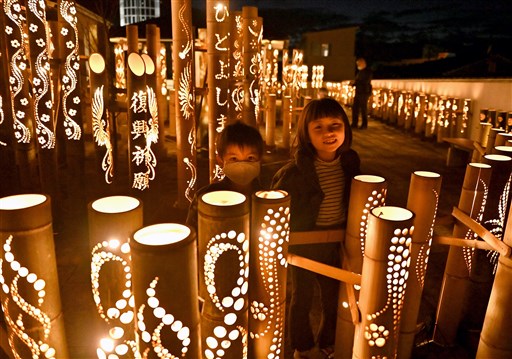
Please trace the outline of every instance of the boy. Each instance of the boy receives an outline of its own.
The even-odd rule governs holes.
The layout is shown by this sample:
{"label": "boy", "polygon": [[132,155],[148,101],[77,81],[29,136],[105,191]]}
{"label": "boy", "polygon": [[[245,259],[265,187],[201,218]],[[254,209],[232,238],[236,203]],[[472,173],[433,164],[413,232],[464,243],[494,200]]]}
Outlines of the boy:
{"label": "boy", "polygon": [[217,153],[217,161],[222,168],[225,176],[221,181],[212,183],[199,189],[190,205],[186,222],[189,226],[197,229],[198,213],[198,198],[205,193],[222,190],[227,190],[239,192],[245,195],[249,198],[253,193],[262,188],[259,181],[260,167],[260,161],[263,155],[264,147],[264,143],[261,135],[257,128],[250,126],[239,121],[226,126],[217,139],[216,145]]}

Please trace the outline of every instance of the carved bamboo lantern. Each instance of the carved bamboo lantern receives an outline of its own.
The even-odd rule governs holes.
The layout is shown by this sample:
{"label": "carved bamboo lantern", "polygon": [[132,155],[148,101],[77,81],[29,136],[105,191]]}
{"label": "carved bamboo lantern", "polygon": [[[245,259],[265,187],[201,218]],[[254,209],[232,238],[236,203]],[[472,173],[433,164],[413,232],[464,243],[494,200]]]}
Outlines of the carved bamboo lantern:
{"label": "carved bamboo lantern", "polygon": [[[370,211],[376,207],[384,206],[387,193],[387,182],[383,177],[371,175],[359,175],[352,178],[351,190],[349,202],[347,224],[345,238],[344,249],[342,255],[343,268],[352,272],[360,274],[362,270]],[[351,313],[355,308],[350,308],[348,296],[349,294],[354,296],[356,301],[359,296],[359,292],[360,286],[340,283],[339,294],[339,299],[335,347],[335,351],[342,358],[351,358],[354,339],[354,325]]]}
{"label": "carved bamboo lantern", "polygon": [[134,232],[142,227],[143,221],[143,207],[141,202],[136,198],[125,196],[111,196],[98,199],[90,203],[88,207],[89,241],[91,252],[91,285],[93,297],[100,320],[96,321],[96,333],[101,333],[100,345],[97,349],[98,357],[106,357],[114,353],[121,358],[129,358],[132,353],[127,342],[134,340],[134,317],[135,311],[132,290],[132,280],[129,239]]}
{"label": "carved bamboo lantern", "polygon": [[136,328],[139,352],[150,357],[189,358],[200,358],[200,317],[197,302],[198,295],[197,284],[197,254],[196,235],[195,231],[184,225],[172,223],[163,223],[145,227],[134,233],[130,242],[132,253],[133,291],[137,310],[136,317]]}
{"label": "carved bamboo lantern", "polygon": [[178,192],[177,207],[184,209],[188,207],[194,196],[196,189],[197,174],[196,155],[195,101],[194,72],[193,68],[194,54],[194,38],[192,28],[191,0],[171,0],[173,45],[172,50],[176,114],[177,169],[177,187]]}
{"label": "carved bamboo lantern", "polygon": [[438,207],[442,177],[437,173],[422,171],[416,171],[411,175],[411,179],[407,204],[407,208],[415,213],[414,232],[412,239],[410,254],[410,266],[411,270],[407,282],[407,289],[404,300],[400,329],[400,333],[398,345],[398,357],[403,358],[410,358],[414,344],[414,339],[416,332],[417,320],[424,284],[436,216]]}
{"label": "carved bamboo lantern", "polygon": [[34,134],[34,123],[31,99],[31,95],[29,89],[30,67],[24,39],[24,24],[23,20],[25,16],[21,6],[22,2],[15,0],[3,3],[5,29],[6,59],[9,65],[8,73],[9,77],[10,100],[14,133],[15,157],[21,188],[28,189],[34,188],[37,184],[36,179],[38,179],[35,141],[33,140]]}
{"label": "carved bamboo lantern", "polygon": [[[435,328],[433,336],[433,341],[441,345],[451,345],[455,343],[458,327],[463,314],[464,303],[469,285],[469,276],[472,266],[474,248],[450,246],[444,274],[440,298],[438,303]],[[492,170],[491,165],[479,163],[471,163],[467,165],[458,206],[459,209],[477,221],[480,221],[484,212],[489,191],[489,187]],[[456,222],[453,231],[453,236],[467,240],[477,240],[477,235],[461,222]]]}
{"label": "carved bamboo lantern", "polygon": [[494,145],[495,148],[499,146],[505,146],[505,145],[507,141],[512,139],[512,134],[504,131],[502,132],[497,133]]}
{"label": "carved bamboo lantern", "polygon": [[262,20],[258,15],[258,7],[244,6],[242,8],[243,53],[243,63],[245,79],[244,82],[244,99],[242,113],[243,111],[243,122],[253,126],[259,123],[259,113],[261,102],[261,96],[259,84],[261,68],[260,69],[261,60],[261,56],[260,52],[263,32]]}
{"label": "carved bamboo lantern", "polygon": [[286,150],[290,148],[290,138],[292,127],[291,129],[292,117],[293,117],[291,96],[287,95],[283,95],[282,104],[282,111],[281,109],[282,117],[282,127],[283,125],[282,134],[282,138],[283,146]]}
{"label": "carved bamboo lantern", "polygon": [[[497,267],[492,290],[488,303],[482,330],[476,355],[477,359],[493,358],[494,359],[505,359],[512,357],[512,343],[509,335],[512,331],[512,308],[510,304],[512,300],[512,286],[510,285],[512,278],[512,259],[500,255],[498,259]],[[503,242],[510,247],[512,247],[512,216],[509,209],[508,219],[503,238]]]}
{"label": "carved bamboo lantern", "polygon": [[243,121],[242,113],[244,97],[243,80],[244,82],[243,49],[243,20],[241,11],[232,11],[230,18],[230,34],[229,39],[230,43],[229,80],[229,91],[230,95],[228,122],[232,123],[238,120]]}
{"label": "carved bamboo lantern", "polygon": [[203,195],[199,198],[198,207],[199,277],[199,295],[204,301],[202,310],[201,329],[203,355],[208,358],[213,358],[219,356],[236,359],[247,357],[248,310],[249,260],[249,205],[245,196],[239,193],[230,191],[215,191]]}
{"label": "carved bamboo lantern", "polygon": [[423,134],[425,130],[426,115],[427,111],[428,103],[428,97],[424,94],[418,94],[416,98],[416,111],[415,116],[416,120],[414,128],[414,132],[417,134]]}
{"label": "carved bamboo lantern", "polygon": [[55,252],[50,197],[39,194],[23,194],[0,198],[0,237],[2,248],[2,262],[0,268],[0,283],[3,289],[0,293],[1,304],[8,334],[9,344],[14,355],[19,358],[45,357],[49,359],[62,358],[69,358],[65,335],[64,322],[60,296],[57,266]]}
{"label": "carved bamboo lantern", "polygon": [[208,65],[208,119],[209,176],[210,182],[218,181],[223,178],[223,173],[216,160],[216,142],[217,136],[224,128],[228,120],[230,99],[229,92],[230,72],[229,68],[230,46],[230,29],[231,23],[229,11],[229,1],[207,0],[207,43]]}
{"label": "carved bamboo lantern", "polygon": [[487,141],[485,149],[485,154],[492,154],[495,146],[496,138],[498,134],[504,132],[504,130],[502,129],[496,128],[492,128],[489,130],[489,134],[487,138]]}
{"label": "carved bamboo lantern", "polygon": [[285,191],[259,191],[254,194],[252,200],[251,222],[252,242],[250,246],[250,258],[249,297],[250,306],[249,323],[249,358],[283,358],[284,356],[286,293],[287,259],[289,237],[290,197]]}
{"label": "carved bamboo lantern", "polygon": [[361,312],[361,322],[356,325],[356,331],[354,339],[354,349],[353,358],[385,357],[390,358],[396,357],[401,316],[406,288],[406,282],[409,272],[411,244],[414,230],[414,213],[404,208],[386,206],[374,208],[370,211],[368,223],[367,242],[362,272],[361,291],[359,299],[359,305]]}
{"label": "carved bamboo lantern", "polygon": [[266,99],[265,124],[266,134],[265,138],[266,146],[270,148],[275,147],[275,138],[276,116],[276,94],[267,94]]}
{"label": "carved bamboo lantern", "polygon": [[111,138],[111,127],[107,110],[108,97],[106,95],[106,91],[107,83],[105,78],[106,74],[105,70],[106,66],[103,56],[98,53],[93,53],[89,58],[91,103],[92,123],[93,135],[96,146],[95,147],[98,166],[104,174],[104,181],[108,184],[112,183],[114,172],[114,163],[113,144]]}

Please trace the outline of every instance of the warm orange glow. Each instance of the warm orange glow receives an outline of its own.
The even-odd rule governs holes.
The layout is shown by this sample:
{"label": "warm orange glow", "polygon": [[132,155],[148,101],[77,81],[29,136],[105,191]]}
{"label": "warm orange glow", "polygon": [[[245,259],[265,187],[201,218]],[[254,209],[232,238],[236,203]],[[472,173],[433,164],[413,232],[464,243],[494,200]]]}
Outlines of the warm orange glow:
{"label": "warm orange glow", "polygon": [[46,200],[46,196],[38,194],[20,194],[22,195],[17,195],[1,198],[0,199],[0,210],[15,210],[27,208],[32,207],[38,205],[42,203]]}
{"label": "warm orange glow", "polygon": [[138,199],[132,197],[124,196],[112,196],[103,198],[97,200],[92,203],[92,208],[97,211],[103,213],[119,213],[128,212],[134,209],[139,206],[140,202]]}
{"label": "warm orange glow", "polygon": [[232,191],[214,191],[216,192],[211,192],[203,195],[202,198],[204,202],[211,205],[222,206],[228,206],[237,205],[242,203],[247,199],[244,195],[240,193]]}
{"label": "warm orange glow", "polygon": [[190,235],[191,231],[188,227],[180,224],[170,223],[158,224],[146,227],[135,232],[133,239],[141,244],[155,246],[160,246],[180,242]]}

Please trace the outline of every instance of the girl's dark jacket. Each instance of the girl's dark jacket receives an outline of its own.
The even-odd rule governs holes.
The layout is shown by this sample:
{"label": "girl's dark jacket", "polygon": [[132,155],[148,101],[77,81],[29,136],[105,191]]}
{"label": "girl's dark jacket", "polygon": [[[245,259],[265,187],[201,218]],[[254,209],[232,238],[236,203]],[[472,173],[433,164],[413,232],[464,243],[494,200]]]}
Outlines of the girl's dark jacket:
{"label": "girl's dark jacket", "polygon": [[[290,227],[291,231],[310,231],[315,229],[315,225],[324,194],[321,189],[314,165],[314,157],[298,154],[296,158],[284,166],[274,175],[271,186],[274,189],[279,189],[287,191],[291,197],[290,220]],[[347,213],[348,207],[351,183],[353,177],[360,174],[360,159],[356,151],[351,149],[341,154],[341,166],[344,172],[346,185],[342,205]]]}

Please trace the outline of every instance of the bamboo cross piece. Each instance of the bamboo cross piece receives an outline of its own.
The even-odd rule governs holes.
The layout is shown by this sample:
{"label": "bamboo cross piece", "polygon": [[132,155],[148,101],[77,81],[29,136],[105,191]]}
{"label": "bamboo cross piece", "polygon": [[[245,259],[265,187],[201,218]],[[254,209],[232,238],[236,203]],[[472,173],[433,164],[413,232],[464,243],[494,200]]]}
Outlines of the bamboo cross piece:
{"label": "bamboo cross piece", "polygon": [[507,245],[503,242],[498,239],[490,232],[480,224],[475,221],[470,217],[462,211],[456,207],[454,207],[452,213],[454,217],[473,231],[481,238],[492,247],[492,249],[499,253],[501,255],[505,257],[510,257],[512,252],[512,248]]}

